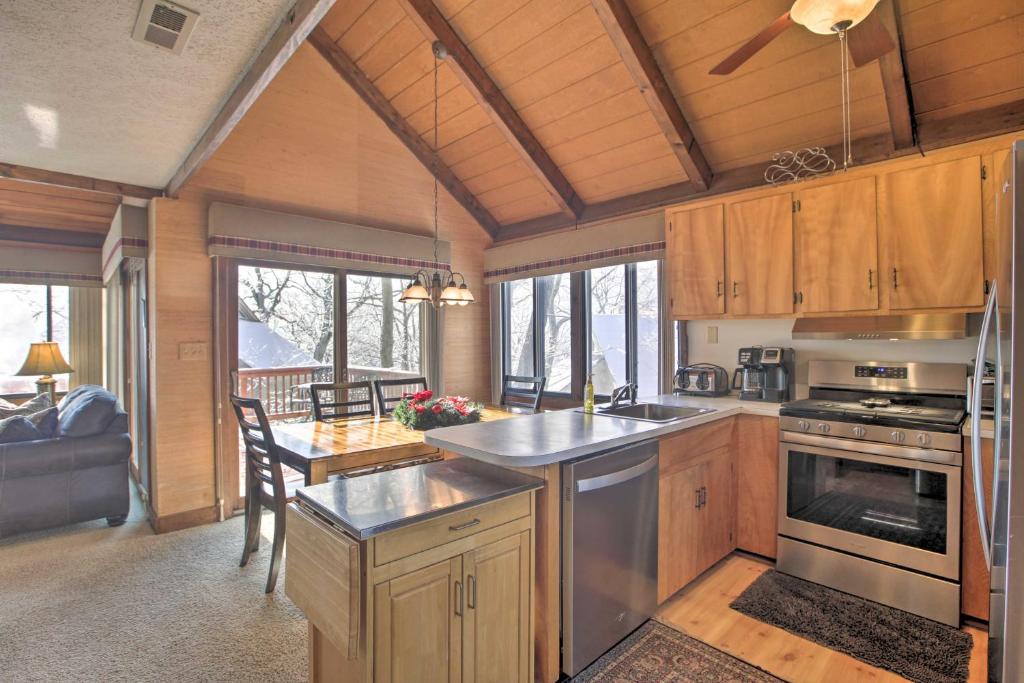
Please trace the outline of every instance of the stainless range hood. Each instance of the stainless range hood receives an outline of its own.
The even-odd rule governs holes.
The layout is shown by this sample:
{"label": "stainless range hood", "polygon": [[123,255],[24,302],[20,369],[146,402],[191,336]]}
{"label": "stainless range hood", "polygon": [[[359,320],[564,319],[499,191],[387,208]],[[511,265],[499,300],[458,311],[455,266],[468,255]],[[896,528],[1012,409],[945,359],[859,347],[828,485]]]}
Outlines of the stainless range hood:
{"label": "stainless range hood", "polygon": [[967,314],[926,314],[895,316],[846,317],[801,318],[794,321],[792,339],[841,340],[937,340],[962,339],[967,337]]}

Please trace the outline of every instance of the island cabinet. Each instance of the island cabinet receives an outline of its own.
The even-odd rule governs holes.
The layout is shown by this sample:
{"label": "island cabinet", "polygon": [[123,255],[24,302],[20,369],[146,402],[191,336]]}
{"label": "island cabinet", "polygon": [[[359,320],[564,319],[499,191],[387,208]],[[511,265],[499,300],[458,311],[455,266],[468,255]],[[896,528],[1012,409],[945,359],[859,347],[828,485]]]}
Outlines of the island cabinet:
{"label": "island cabinet", "polygon": [[734,535],[733,432],[734,418],[726,418],[663,438],[659,443],[659,539],[658,602],[662,602],[729,553],[735,548]]}
{"label": "island cabinet", "polygon": [[534,490],[527,491],[359,539],[301,500],[288,506],[285,593],[305,614],[310,624],[309,669],[311,681],[358,683],[395,683],[415,681],[443,683],[485,681],[524,683],[533,680],[533,561]]}

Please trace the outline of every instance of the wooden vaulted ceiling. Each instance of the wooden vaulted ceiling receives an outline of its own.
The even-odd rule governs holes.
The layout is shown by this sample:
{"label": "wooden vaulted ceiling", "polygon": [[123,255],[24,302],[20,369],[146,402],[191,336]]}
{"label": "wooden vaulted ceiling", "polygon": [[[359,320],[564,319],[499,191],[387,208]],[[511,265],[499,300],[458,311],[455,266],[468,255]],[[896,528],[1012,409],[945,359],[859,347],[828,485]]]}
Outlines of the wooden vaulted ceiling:
{"label": "wooden vaulted ceiling", "polygon": [[[427,165],[433,165],[433,39],[441,39],[451,55],[438,68],[438,177],[494,237],[505,238],[685,199],[689,195],[735,186],[737,176],[755,180],[774,152],[812,145],[834,146],[841,142],[839,51],[837,39],[793,26],[730,76],[709,75],[712,66],[790,7],[792,0],[434,0],[350,0],[334,5],[309,40]],[[1017,0],[882,0],[877,11],[893,35],[901,36],[902,49],[851,72],[853,139],[869,142],[873,156],[912,147],[930,123],[950,132],[950,121],[996,107],[1003,126],[1021,126],[1019,103],[1024,97],[1024,5]]]}

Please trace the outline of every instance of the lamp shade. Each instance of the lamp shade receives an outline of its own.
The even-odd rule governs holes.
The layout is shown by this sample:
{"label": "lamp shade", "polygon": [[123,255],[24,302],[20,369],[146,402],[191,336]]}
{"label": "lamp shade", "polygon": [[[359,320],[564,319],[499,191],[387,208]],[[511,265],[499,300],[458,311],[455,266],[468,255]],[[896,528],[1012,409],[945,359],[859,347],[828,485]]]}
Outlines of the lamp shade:
{"label": "lamp shade", "polygon": [[825,35],[829,35],[835,32],[833,27],[840,22],[850,22],[846,29],[852,28],[863,21],[878,4],[879,0],[795,0],[789,15],[793,21],[804,26],[812,32]]}
{"label": "lamp shade", "polygon": [[69,373],[75,370],[68,364],[62,355],[58,343],[50,341],[51,342],[36,342],[31,344],[28,355],[21,368],[15,375],[22,376],[36,376]]}

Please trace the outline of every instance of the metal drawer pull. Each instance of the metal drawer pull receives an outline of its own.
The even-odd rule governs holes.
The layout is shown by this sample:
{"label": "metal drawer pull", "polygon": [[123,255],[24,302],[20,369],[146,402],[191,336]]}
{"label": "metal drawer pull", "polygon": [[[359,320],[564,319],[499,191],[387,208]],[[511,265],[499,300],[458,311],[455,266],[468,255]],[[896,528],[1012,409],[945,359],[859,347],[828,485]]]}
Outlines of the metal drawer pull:
{"label": "metal drawer pull", "polygon": [[723,295],[723,283],[721,280],[717,280],[719,281],[716,281],[716,296],[718,297],[722,297]]}
{"label": "metal drawer pull", "polygon": [[706,487],[702,486],[700,490],[700,503],[701,507],[706,506],[707,498],[707,494]]}
{"label": "metal drawer pull", "polygon": [[460,531],[480,524],[480,521],[477,517],[467,522],[457,525],[449,526],[449,530],[453,532]]}
{"label": "metal drawer pull", "polygon": [[733,281],[732,284],[732,292],[733,298],[737,298],[738,296],[737,289],[737,285],[738,285],[737,281]]}
{"label": "metal drawer pull", "polygon": [[475,609],[476,605],[476,577],[470,574],[467,577],[468,594],[467,603],[468,608]]}
{"label": "metal drawer pull", "polygon": [[695,509],[700,509],[701,505],[701,501],[700,490],[699,488],[695,490]]}
{"label": "metal drawer pull", "polygon": [[873,270],[869,268],[868,273],[868,284],[869,290],[874,288],[873,279]]}
{"label": "metal drawer pull", "polygon": [[463,616],[463,590],[461,581],[455,581],[455,616]]}
{"label": "metal drawer pull", "polygon": [[898,282],[898,272],[897,268],[893,267],[892,270],[892,281],[893,289],[897,289],[899,285]]}

